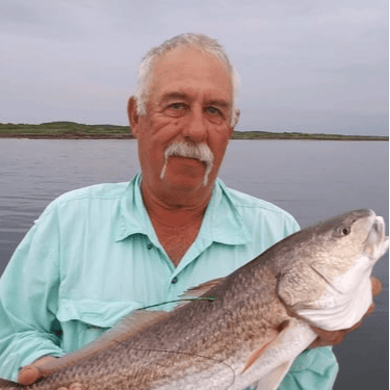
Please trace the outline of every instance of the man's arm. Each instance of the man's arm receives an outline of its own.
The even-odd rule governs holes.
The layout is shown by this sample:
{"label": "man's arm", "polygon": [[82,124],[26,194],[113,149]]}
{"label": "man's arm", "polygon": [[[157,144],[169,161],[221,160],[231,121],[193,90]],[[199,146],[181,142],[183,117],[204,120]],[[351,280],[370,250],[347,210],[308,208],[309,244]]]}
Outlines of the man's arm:
{"label": "man's arm", "polygon": [[59,276],[58,267],[58,230],[53,208],[48,208],[28,233],[18,247],[0,280],[0,377],[16,381],[20,367],[28,364],[45,355],[60,356],[64,353],[59,346],[59,338],[51,329],[55,319],[55,313],[57,309]]}

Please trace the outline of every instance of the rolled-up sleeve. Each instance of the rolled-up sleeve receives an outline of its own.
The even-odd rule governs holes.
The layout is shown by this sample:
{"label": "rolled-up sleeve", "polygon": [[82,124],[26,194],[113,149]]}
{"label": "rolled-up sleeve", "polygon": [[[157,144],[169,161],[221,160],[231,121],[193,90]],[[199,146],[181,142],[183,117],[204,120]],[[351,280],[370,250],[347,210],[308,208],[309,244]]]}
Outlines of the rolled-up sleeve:
{"label": "rolled-up sleeve", "polygon": [[323,347],[320,348],[308,350],[299,355],[292,366],[279,387],[279,390],[328,390],[332,389],[338,372],[338,364],[331,347]]}
{"label": "rolled-up sleeve", "polygon": [[61,356],[63,352],[59,346],[59,338],[55,331],[59,330],[54,316],[57,309],[59,277],[58,266],[59,249],[58,230],[55,208],[49,206],[20,243],[0,280],[0,377],[16,381],[19,368],[45,355]]}

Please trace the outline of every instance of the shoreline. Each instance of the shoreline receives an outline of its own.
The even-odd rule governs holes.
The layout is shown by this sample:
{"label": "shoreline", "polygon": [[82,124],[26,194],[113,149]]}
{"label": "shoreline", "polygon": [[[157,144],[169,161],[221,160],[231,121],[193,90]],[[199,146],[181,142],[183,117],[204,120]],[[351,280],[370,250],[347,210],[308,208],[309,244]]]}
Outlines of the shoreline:
{"label": "shoreline", "polygon": [[91,135],[85,134],[87,135],[71,134],[40,134],[18,133],[2,133],[0,130],[0,138],[7,138],[40,139],[137,139],[131,135],[124,135],[120,134],[114,135]]}
{"label": "shoreline", "polygon": [[[316,141],[384,141],[388,142],[390,137],[380,136],[359,136],[337,135],[323,135],[313,136],[309,135],[297,136],[292,136],[276,133],[275,135],[259,136],[251,136],[241,135],[237,136],[233,135],[232,140],[252,140],[256,141],[277,140]],[[4,133],[0,131],[0,138],[31,139],[63,139],[68,140],[72,139],[77,140],[82,140],[84,139],[89,140],[124,139],[131,140],[136,138],[130,134],[107,134],[105,135],[101,134],[97,135],[93,134],[42,134],[20,133]]]}
{"label": "shoreline", "polygon": [[[91,125],[81,124],[74,122],[61,121],[37,124],[24,124],[0,123],[0,138],[16,138],[39,139],[136,139],[131,133],[129,126],[121,126],[105,124],[97,125]],[[318,133],[286,132],[254,131],[234,131],[232,138],[234,140],[317,140],[340,141],[389,141],[389,136],[353,135],[334,134]]]}

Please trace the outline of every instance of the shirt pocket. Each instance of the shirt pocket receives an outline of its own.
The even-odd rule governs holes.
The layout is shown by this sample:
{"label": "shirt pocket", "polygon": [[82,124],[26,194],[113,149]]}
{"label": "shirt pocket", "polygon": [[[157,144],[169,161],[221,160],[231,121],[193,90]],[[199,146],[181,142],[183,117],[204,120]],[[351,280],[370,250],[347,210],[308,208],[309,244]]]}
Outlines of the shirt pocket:
{"label": "shirt pocket", "polygon": [[133,311],[142,307],[141,303],[135,301],[105,302],[90,300],[79,300],[64,298],[60,298],[59,303],[59,308],[57,314],[57,318],[61,325],[62,331],[61,345],[65,352],[71,352],[84,346],[99,337],[107,330],[114,326],[123,318],[128,315]]}

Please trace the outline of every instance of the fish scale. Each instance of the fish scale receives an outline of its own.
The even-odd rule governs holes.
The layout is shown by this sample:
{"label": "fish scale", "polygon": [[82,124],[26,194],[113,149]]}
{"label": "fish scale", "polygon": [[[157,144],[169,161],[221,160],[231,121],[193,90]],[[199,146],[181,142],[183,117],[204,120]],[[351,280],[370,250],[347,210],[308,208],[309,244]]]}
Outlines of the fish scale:
{"label": "fish scale", "polygon": [[79,381],[88,390],[132,389],[143,390],[199,389],[218,390],[240,390],[256,382],[262,390],[274,390],[279,385],[297,355],[307,348],[316,337],[309,324],[330,330],[346,328],[356,323],[363,317],[371,300],[369,279],[373,265],[388,250],[388,237],[385,237],[383,219],[370,210],[356,210],[320,223],[287,237],[249,263],[226,277],[191,290],[194,300],[178,307],[170,313],[147,311],[137,312],[91,345],[48,364],[40,368],[46,377],[30,387],[0,380],[0,389],[23,389],[53,390]]}

